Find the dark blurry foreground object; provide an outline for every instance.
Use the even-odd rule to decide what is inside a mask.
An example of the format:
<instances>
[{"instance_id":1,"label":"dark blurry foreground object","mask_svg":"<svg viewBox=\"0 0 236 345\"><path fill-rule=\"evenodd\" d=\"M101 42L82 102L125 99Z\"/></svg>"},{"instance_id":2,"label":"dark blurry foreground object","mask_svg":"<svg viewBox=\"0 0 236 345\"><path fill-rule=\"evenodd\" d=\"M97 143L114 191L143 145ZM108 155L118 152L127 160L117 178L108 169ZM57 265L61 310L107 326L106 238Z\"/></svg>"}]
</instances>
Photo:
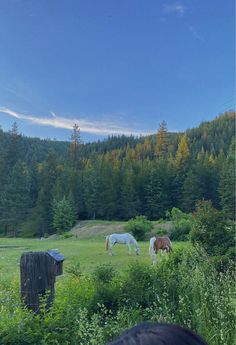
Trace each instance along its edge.
<instances>
[{"instance_id":1,"label":"dark blurry foreground object","mask_svg":"<svg viewBox=\"0 0 236 345\"><path fill-rule=\"evenodd\" d=\"M142 323L128 330L119 338L106 345L208 345L201 337L190 330L176 325L167 324L149 323Z\"/></svg>"}]
</instances>

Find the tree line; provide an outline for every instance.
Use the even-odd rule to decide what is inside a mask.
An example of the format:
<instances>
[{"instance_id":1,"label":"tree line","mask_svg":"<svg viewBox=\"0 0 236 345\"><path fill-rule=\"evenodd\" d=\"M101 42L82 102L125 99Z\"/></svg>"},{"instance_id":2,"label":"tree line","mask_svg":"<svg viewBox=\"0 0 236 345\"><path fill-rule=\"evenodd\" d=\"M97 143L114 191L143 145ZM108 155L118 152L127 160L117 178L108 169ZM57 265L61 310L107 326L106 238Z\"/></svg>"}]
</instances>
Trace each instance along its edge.
<instances>
[{"instance_id":1,"label":"tree line","mask_svg":"<svg viewBox=\"0 0 236 345\"><path fill-rule=\"evenodd\" d=\"M197 200L210 200L215 208L223 210L228 218L235 219L235 151L234 134L235 112L226 112L210 122L204 122L197 128L188 130L184 133L170 133L164 120L160 125L156 135L138 138L121 136L109 138L101 142L86 144L81 142L79 125L74 124L70 142L59 142L25 137L20 134L15 122L8 133L0 132L0 232L5 235L10 234L28 236L42 236L67 230L79 219L127 220L138 215L143 215L152 221L165 216L166 211L176 207L187 213L193 211Z\"/></svg>"}]
</instances>

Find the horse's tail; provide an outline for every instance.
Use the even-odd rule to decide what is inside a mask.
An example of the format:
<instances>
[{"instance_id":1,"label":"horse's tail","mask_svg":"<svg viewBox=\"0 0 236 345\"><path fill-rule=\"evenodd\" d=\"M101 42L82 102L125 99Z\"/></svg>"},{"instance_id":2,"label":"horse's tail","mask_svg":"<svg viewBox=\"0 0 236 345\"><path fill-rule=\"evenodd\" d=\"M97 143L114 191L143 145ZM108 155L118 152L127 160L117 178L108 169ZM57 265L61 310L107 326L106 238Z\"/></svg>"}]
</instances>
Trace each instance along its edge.
<instances>
[{"instance_id":1,"label":"horse's tail","mask_svg":"<svg viewBox=\"0 0 236 345\"><path fill-rule=\"evenodd\" d=\"M105 248L107 252L108 249L108 247L109 239L110 235L106 236Z\"/></svg>"},{"instance_id":2,"label":"horse's tail","mask_svg":"<svg viewBox=\"0 0 236 345\"><path fill-rule=\"evenodd\" d=\"M168 244L169 248L169 252L173 251L172 243L170 239L169 238L168 236L169 246Z\"/></svg>"},{"instance_id":3,"label":"horse's tail","mask_svg":"<svg viewBox=\"0 0 236 345\"><path fill-rule=\"evenodd\" d=\"M149 249L149 253L151 256L155 254L155 249L154 245L156 240L156 237L154 237L150 239Z\"/></svg>"}]
</instances>

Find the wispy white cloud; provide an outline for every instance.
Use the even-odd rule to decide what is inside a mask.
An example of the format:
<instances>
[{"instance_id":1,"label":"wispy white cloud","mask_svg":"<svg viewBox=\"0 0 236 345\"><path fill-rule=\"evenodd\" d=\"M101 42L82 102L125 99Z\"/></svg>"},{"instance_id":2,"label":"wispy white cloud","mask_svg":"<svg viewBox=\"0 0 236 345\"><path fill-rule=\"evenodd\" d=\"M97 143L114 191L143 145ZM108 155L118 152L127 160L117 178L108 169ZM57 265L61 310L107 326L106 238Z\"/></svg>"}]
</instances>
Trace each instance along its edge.
<instances>
[{"instance_id":1,"label":"wispy white cloud","mask_svg":"<svg viewBox=\"0 0 236 345\"><path fill-rule=\"evenodd\" d=\"M84 132L97 135L119 135L123 134L128 135L146 135L151 134L151 131L145 131L133 130L109 121L92 121L82 118L75 118L71 119L59 116L58 116L53 112L51 112L52 117L42 117L27 115L17 112L5 107L0 107L0 112L8 115L17 119L26 121L37 125L50 126L56 128L60 128L67 129L71 130L74 124L76 123L79 125L81 132Z\"/></svg>"},{"instance_id":2,"label":"wispy white cloud","mask_svg":"<svg viewBox=\"0 0 236 345\"><path fill-rule=\"evenodd\" d=\"M162 8L163 12L167 14L169 13L173 13L178 15L179 16L183 16L185 14L186 8L185 6L178 2L179 3L174 3L164 4Z\"/></svg>"},{"instance_id":3,"label":"wispy white cloud","mask_svg":"<svg viewBox=\"0 0 236 345\"><path fill-rule=\"evenodd\" d=\"M162 8L162 12L167 15L172 13L180 17L183 17L185 14L187 9L182 3L178 2L174 3L169 3L163 4ZM201 36L197 30L191 25L188 25L187 23L187 28L194 38L199 41L203 43L206 43L205 39ZM167 20L166 16L165 16L161 18L161 21L164 22Z\"/></svg>"},{"instance_id":4,"label":"wispy white cloud","mask_svg":"<svg viewBox=\"0 0 236 345\"><path fill-rule=\"evenodd\" d=\"M194 37L196 39L202 42L202 43L206 43L205 42L204 38L197 32L197 30L192 26L190 24L188 28L191 33Z\"/></svg>"}]
</instances>

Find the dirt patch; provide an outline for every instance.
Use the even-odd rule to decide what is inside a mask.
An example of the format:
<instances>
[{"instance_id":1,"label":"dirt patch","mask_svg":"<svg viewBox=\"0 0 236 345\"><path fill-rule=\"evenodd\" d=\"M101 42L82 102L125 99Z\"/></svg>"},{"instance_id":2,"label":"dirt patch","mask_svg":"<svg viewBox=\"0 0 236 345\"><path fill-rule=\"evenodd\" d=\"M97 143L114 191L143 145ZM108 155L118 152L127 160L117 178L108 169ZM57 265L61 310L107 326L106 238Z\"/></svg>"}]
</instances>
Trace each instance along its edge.
<instances>
[{"instance_id":1,"label":"dirt patch","mask_svg":"<svg viewBox=\"0 0 236 345\"><path fill-rule=\"evenodd\" d=\"M77 237L82 239L98 237L104 237L110 234L115 233L122 233L126 232L125 228L124 228L127 222L111 221L97 221L89 220L87 221L81 221L74 226L69 232ZM164 230L168 232L173 226L171 222L161 223L153 222L154 228L148 236L148 238L159 234L159 232ZM56 239L60 237L55 234L47 238L50 239Z\"/></svg>"},{"instance_id":2,"label":"dirt patch","mask_svg":"<svg viewBox=\"0 0 236 345\"><path fill-rule=\"evenodd\" d=\"M77 224L70 232L80 238L87 238L97 236L104 236L108 235L112 233L121 233L125 231L124 228L125 223L110 223L112 222L97 224L92 224L87 221L88 222L82 222Z\"/></svg>"}]
</instances>

